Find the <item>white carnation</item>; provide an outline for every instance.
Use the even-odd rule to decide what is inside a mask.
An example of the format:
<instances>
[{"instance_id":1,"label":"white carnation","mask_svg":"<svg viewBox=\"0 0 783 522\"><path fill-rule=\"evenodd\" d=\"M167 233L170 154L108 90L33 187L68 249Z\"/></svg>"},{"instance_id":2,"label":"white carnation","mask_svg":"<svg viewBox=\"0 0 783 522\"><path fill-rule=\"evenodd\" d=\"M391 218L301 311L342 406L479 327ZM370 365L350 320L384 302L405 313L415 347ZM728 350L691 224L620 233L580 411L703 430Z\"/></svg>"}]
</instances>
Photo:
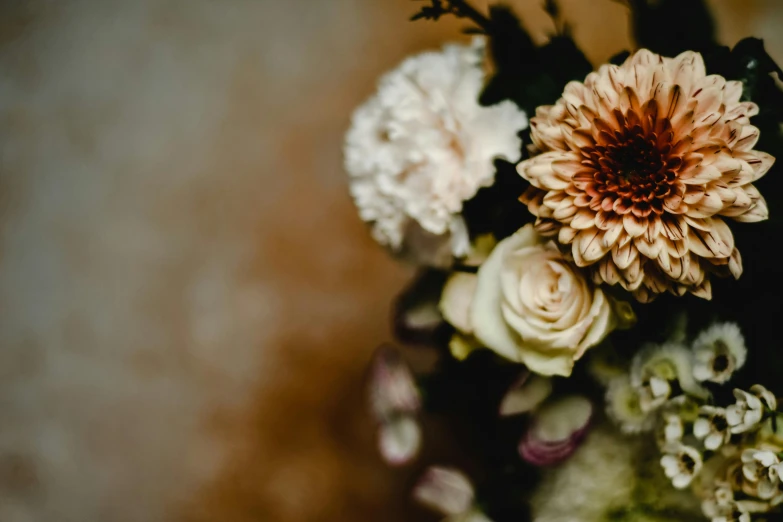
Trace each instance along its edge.
<instances>
[{"instance_id":1,"label":"white carnation","mask_svg":"<svg viewBox=\"0 0 783 522\"><path fill-rule=\"evenodd\" d=\"M498 158L515 163L521 158L521 140L516 134L527 126L527 116L509 100L490 107L480 106L478 100L485 81L482 66L483 40L477 39L472 46L448 45L440 52L427 52L410 57L381 79L378 92L354 113L345 144L345 166L351 178L351 191L362 219L372 223L374 239L396 251L430 259L466 255L470 247L465 223L460 214L465 201L471 199L479 189L493 184L495 171L493 161ZM417 251L422 248L429 251L423 254Z\"/></svg>"}]
</instances>

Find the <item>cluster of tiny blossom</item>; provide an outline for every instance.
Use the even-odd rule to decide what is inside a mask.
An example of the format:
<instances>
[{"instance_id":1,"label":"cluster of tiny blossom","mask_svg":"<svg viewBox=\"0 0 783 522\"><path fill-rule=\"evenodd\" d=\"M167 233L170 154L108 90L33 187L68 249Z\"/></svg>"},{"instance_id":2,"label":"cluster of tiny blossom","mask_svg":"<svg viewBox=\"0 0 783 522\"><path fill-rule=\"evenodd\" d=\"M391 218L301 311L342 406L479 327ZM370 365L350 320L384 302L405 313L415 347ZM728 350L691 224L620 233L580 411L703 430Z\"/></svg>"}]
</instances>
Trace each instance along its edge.
<instances>
[{"instance_id":1,"label":"cluster of tiny blossom","mask_svg":"<svg viewBox=\"0 0 783 522\"><path fill-rule=\"evenodd\" d=\"M614 378L607 387L607 406L610 417L626 433L653 431L661 453L660 464L665 475L676 489L692 488L701 500L703 514L714 522L751 521L756 513L768 513L783 504L782 462L783 442L773 434L778 416L776 395L757 383L748 390L734 389L734 402L726 405L716 405L704 384L725 384L746 360L745 340L736 324L719 322L702 331L690 346L677 342L647 347L637 354L626 373Z\"/></svg>"}]
</instances>

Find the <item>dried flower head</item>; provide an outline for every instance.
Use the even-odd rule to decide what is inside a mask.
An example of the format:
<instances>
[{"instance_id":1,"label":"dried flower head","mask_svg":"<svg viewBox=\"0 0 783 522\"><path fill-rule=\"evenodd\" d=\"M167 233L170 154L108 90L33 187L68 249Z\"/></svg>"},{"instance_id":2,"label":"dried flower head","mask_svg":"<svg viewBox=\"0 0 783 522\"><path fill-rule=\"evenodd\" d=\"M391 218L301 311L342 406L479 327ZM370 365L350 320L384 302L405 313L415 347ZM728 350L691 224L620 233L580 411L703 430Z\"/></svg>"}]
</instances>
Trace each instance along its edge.
<instances>
[{"instance_id":1,"label":"dried flower head","mask_svg":"<svg viewBox=\"0 0 783 522\"><path fill-rule=\"evenodd\" d=\"M531 122L533 141L540 154L517 165L519 173L532 184L521 198L535 216L540 233L557 237L561 245L568 245L577 266L590 267L595 281L620 285L645 303L666 290L680 296L689 292L705 298L711 298L710 273L739 277L742 272L740 256L724 217L746 222L762 221L769 215L765 201L752 183L767 172L775 160L771 155L754 150L760 131L748 119L759 112L756 104L741 101L742 83L707 74L700 54L687 51L672 60L641 49L620 66L605 65L581 82L570 82L555 106L540 107Z\"/></svg>"},{"instance_id":2,"label":"dried flower head","mask_svg":"<svg viewBox=\"0 0 783 522\"><path fill-rule=\"evenodd\" d=\"M693 343L694 363L693 373L695 378L700 381L707 381L721 384L727 382L736 370L740 369L745 364L747 352L743 336L737 323L716 323L701 332Z\"/></svg>"},{"instance_id":3,"label":"dried flower head","mask_svg":"<svg viewBox=\"0 0 783 522\"><path fill-rule=\"evenodd\" d=\"M474 46L449 45L439 52L427 52L411 57L381 79L378 92L355 112L345 141L345 166L351 178L351 192L363 220L373 223L373 237L394 251L422 263L437 265L448 265L453 255L464 256L470 251L467 230L461 214L464 202L472 198L480 188L492 185L495 173L494 160L501 158L515 163L521 155L521 142L517 132L527 127L527 116L509 100L490 107L480 106L478 99L484 84L485 73L482 69L483 40L477 39Z\"/></svg>"}]
</instances>

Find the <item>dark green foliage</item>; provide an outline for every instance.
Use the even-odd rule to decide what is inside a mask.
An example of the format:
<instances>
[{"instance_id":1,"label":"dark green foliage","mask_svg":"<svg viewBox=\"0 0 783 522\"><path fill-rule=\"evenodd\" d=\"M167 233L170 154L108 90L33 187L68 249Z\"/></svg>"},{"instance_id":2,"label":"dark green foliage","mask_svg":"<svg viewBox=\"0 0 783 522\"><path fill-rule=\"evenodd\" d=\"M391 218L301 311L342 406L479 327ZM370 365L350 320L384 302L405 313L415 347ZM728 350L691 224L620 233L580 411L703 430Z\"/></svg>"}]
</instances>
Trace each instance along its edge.
<instances>
[{"instance_id":1,"label":"dark green foliage","mask_svg":"<svg viewBox=\"0 0 783 522\"><path fill-rule=\"evenodd\" d=\"M480 189L476 196L465 204L463 214L472 236L491 232L499 239L504 238L512 234L527 223L531 222L534 218L527 210L526 206L519 201L519 197L528 186L528 182L518 174L514 165L499 159L496 163L497 169L495 183L491 186Z\"/></svg>"},{"instance_id":2,"label":"dark green foliage","mask_svg":"<svg viewBox=\"0 0 783 522\"><path fill-rule=\"evenodd\" d=\"M631 10L633 33L638 46L666 56L675 56L687 50L703 51L713 47L716 43L714 23L709 10L704 0L625 0Z\"/></svg>"},{"instance_id":3,"label":"dark green foliage","mask_svg":"<svg viewBox=\"0 0 783 522\"><path fill-rule=\"evenodd\" d=\"M392 311L392 321L394 334L397 339L404 343L437 346L445 346L453 331L452 327L439 316L438 305L447 274L443 271L432 269L423 269L398 296L393 304ZM421 317L430 318L426 321L422 321Z\"/></svg>"},{"instance_id":4,"label":"dark green foliage","mask_svg":"<svg viewBox=\"0 0 783 522\"><path fill-rule=\"evenodd\" d=\"M518 454L517 448L527 423L526 417L500 418L498 414L499 406L503 396L522 371L522 367L501 359L487 349L472 353L465 361L457 361L451 358L444 359L438 371L431 375L422 383L427 411L446 417L453 428L453 434L461 452L471 457L464 465L477 487L477 499L492 520L496 522L523 522L528 519L527 496L538 479L537 469L525 463Z\"/></svg>"}]
</instances>

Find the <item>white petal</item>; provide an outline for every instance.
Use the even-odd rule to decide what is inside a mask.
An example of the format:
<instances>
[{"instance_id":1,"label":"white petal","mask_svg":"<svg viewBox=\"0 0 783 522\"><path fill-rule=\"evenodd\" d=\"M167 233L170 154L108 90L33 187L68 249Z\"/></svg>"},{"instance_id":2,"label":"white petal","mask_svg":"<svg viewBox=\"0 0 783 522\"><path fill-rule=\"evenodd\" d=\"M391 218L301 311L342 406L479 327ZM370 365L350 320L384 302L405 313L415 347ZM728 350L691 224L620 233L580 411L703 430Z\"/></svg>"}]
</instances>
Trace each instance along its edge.
<instances>
[{"instance_id":1,"label":"white petal","mask_svg":"<svg viewBox=\"0 0 783 522\"><path fill-rule=\"evenodd\" d=\"M474 499L474 490L471 482L463 473L453 468L437 467L433 466L427 470L413 489L413 496L418 502L443 515L452 516L464 513L472 506Z\"/></svg>"},{"instance_id":2,"label":"white petal","mask_svg":"<svg viewBox=\"0 0 783 522\"><path fill-rule=\"evenodd\" d=\"M383 424L379 428L379 448L382 456L387 463L394 466L407 464L413 460L418 454L421 444L421 430L415 418L407 416L403 416Z\"/></svg>"}]
</instances>

